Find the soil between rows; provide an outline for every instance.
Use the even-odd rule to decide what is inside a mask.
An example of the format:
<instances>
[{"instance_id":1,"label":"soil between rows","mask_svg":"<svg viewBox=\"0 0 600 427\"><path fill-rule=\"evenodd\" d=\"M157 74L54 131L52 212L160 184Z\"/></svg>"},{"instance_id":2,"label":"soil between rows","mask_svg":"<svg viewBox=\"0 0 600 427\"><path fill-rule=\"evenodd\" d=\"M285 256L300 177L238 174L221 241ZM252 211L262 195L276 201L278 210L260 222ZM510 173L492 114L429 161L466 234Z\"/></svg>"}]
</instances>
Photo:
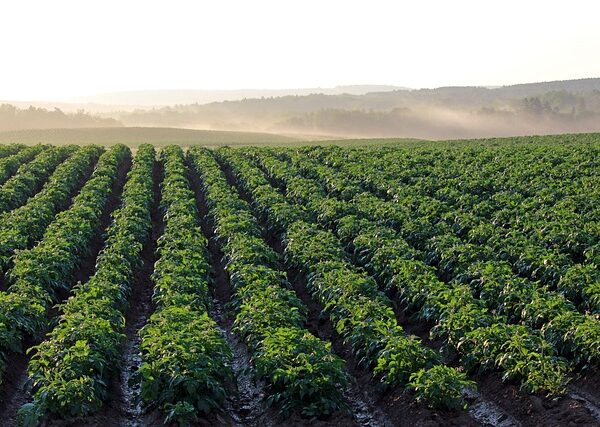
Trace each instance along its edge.
<instances>
[{"instance_id":1,"label":"soil between rows","mask_svg":"<svg viewBox=\"0 0 600 427\"><path fill-rule=\"evenodd\" d=\"M477 382L482 395L499 406L504 411L512 416L524 426L554 425L558 426L567 425L600 425L600 377L595 370L579 376L570 387L576 393L580 391L578 398L574 398L570 393L559 399L549 399L542 395L528 395L520 392L518 386L511 382L503 382L500 372L489 372L472 376ZM428 332L431 326L414 320L414 313L404 311L396 295L388 295L396 304L395 311L398 321L407 331L420 337L426 345L437 349L442 347L445 340L441 339L430 340ZM447 362L455 366L459 361L459 356L453 352L449 353ZM440 281L449 282L451 278L444 274L438 274ZM270 180L272 185L284 192L285 188ZM268 180L267 171L260 167ZM591 411L588 405L592 407Z\"/></svg>"},{"instance_id":2,"label":"soil between rows","mask_svg":"<svg viewBox=\"0 0 600 427\"><path fill-rule=\"evenodd\" d=\"M143 408L139 399L139 385L135 380L135 375L141 362L139 346L140 342L139 331L146 323L154 309L152 298L154 287L151 277L156 259L156 247L157 241L164 231L164 222L159 207L161 196L160 186L163 176L162 164L156 160L153 169L153 203L151 215L152 223L152 229L148 240L144 246L141 253L142 263L140 269L136 272L128 301L128 308L125 314L125 338L119 370L112 376L109 386L109 397L101 410L97 414L87 417L67 421L63 420L54 420L50 425L55 426L68 427L112 427L163 426L164 416L156 410L147 411Z\"/></svg>"},{"instance_id":3,"label":"soil between rows","mask_svg":"<svg viewBox=\"0 0 600 427\"><path fill-rule=\"evenodd\" d=\"M304 426L308 425L320 427L328 426L333 427L354 425L353 420L346 414L339 413L326 420L302 418L298 413L292 414L288 419L282 419L274 408L266 408L263 401L265 394L264 385L261 381L257 381L253 378L249 355L246 348L231 332L234 314L230 313L225 316L217 312L216 319L224 330L230 343L234 352L234 367L237 383L237 396L229 400L228 411L226 425L263 426ZM225 307L232 297L232 291L228 276L223 267L223 255L214 237L214 230L204 196L201 190L201 183L196 174L192 171L192 181L197 192L197 197L200 211L203 219L202 224L206 237L209 238L209 248L215 279L214 297L218 307Z\"/></svg>"},{"instance_id":4,"label":"soil between rows","mask_svg":"<svg viewBox=\"0 0 600 427\"><path fill-rule=\"evenodd\" d=\"M309 296L302 274L289 269L288 276L295 291L309 309L307 328L321 338L332 342L336 352L348 361L349 370L356 379L359 386L370 398L374 409L393 421L392 425L473 425L470 417L465 424L454 420L444 412L437 411L421 412L422 408L406 393L400 390L380 390L373 387L373 381L369 372L357 366L351 355L327 318L321 314L321 307ZM550 401L541 397L523 395L514 384L502 383L499 373L487 373L475 376L483 395L496 403L526 426L600 425L581 401L571 398ZM297 416L285 421L278 419L275 411L249 406L248 402L260 402L262 397L259 384L257 396L232 395L226 413L203 419L198 425L328 425L335 426L352 424L347 418L327 421L303 419ZM161 218L156 208L153 214L153 237L149 248L144 248L144 266L134 287L127 316L127 346L136 339L138 329L144 324L152 309L147 303L151 298L152 284L149 278L153 270L155 242L162 232ZM53 420L47 425L94 425L98 426L135 425L162 425L162 416L155 412L148 414L131 414L131 400L123 399L121 380L111 385L111 399L101 414L101 418L94 417L68 422ZM231 334L232 316L224 308L231 297L231 288L221 260L222 255L216 243L211 237L209 247L215 273L215 285L213 289L216 307L212 314L228 336L228 341L240 348L234 350L240 364L236 369L240 372L249 366L249 358L244 346ZM20 354L8 362L10 368L0 389L0 416L11 426L14 422L14 413L28 398L24 388L27 377L25 371L29 357ZM96 253L90 263L90 257L85 258L76 274L79 280L86 280L93 274L96 256L103 245L103 233L110 221L110 213L116 208L124 181L122 176L119 189L115 186L102 219L102 227L90 248ZM596 397L599 393L600 375L594 370L574 381L573 385ZM207 219L207 208L199 187L199 181L196 176L192 181L197 194L202 217L203 232L212 237L212 225ZM399 314L399 320L407 326L407 331L423 337L428 334L429 327L414 320L408 314L404 319ZM265 239L279 254L283 250L279 236L265 231ZM237 184L230 170L224 167L229 183ZM235 185L243 199L250 200L239 186ZM27 341L26 348L36 343ZM265 222L261 220L261 225L266 231ZM69 295L62 294L61 301ZM56 310L51 315L59 315Z\"/></svg>"},{"instance_id":5,"label":"soil between rows","mask_svg":"<svg viewBox=\"0 0 600 427\"><path fill-rule=\"evenodd\" d=\"M128 301L128 308L125 314L125 338L119 370L111 379L109 387L109 398L100 412L94 416L85 418L80 425L101 427L124 426L130 427L139 426L162 426L163 415L155 411L145 411L139 398L139 385L135 380L135 375L141 363L139 330L146 324L155 307L152 301L154 285L151 279L157 255L156 250L157 239L164 233L164 224L162 215L159 208L161 197L160 185L163 178L163 170L161 162L155 161L153 169L153 204L151 213L152 229L148 240L144 246L141 255L142 263L140 269L136 272Z\"/></svg>"},{"instance_id":6,"label":"soil between rows","mask_svg":"<svg viewBox=\"0 0 600 427\"><path fill-rule=\"evenodd\" d=\"M495 404L508 415L524 426L557 425L600 425L599 421L593 415L582 401L566 396L559 399L551 400L541 395L528 395L520 392L518 386L513 382L503 382L500 372L487 372L470 376L477 382L478 390L485 399ZM402 304L398 300L398 296L392 292L387 295L395 302L394 310L398 323L404 328L407 333L420 337L426 346L439 350L445 345L445 339L439 338L432 340L430 336L431 324L416 319L416 313L412 313ZM460 366L460 356L454 351L446 349L445 363L451 366ZM589 386L589 380L582 379L578 382L584 386Z\"/></svg>"},{"instance_id":7,"label":"soil between rows","mask_svg":"<svg viewBox=\"0 0 600 427\"><path fill-rule=\"evenodd\" d=\"M232 331L235 314L226 308L233 296L233 291L230 284L228 275L224 267L223 254L215 237L214 226L204 194L201 180L195 170L194 166L188 163L189 178L196 197L197 205L201 220L201 227L204 235L208 241L208 248L212 274L212 283L211 290L213 298L214 306L210 314L217 324L233 353L232 367L235 377L235 384L230 385L232 390L227 399L223 413L217 414L212 414L204 419L201 425L218 425L273 426L278 413L264 405L265 392L263 383L254 379L248 351L246 346Z\"/></svg>"}]
</instances>

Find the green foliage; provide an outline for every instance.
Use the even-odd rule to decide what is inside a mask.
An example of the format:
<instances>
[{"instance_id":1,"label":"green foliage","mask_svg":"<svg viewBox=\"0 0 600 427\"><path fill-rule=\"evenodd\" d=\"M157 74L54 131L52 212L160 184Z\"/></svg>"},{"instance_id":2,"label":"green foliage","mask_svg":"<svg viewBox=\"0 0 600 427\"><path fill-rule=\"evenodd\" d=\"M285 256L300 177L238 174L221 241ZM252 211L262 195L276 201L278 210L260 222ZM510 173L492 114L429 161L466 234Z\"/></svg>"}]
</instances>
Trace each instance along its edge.
<instances>
[{"instance_id":1,"label":"green foliage","mask_svg":"<svg viewBox=\"0 0 600 427\"><path fill-rule=\"evenodd\" d=\"M464 373L450 367L441 365L437 365L427 370L423 369L411 375L408 385L414 391L418 401L422 401L435 408L451 409L467 409L467 404L464 399L464 390L468 388L473 389L476 387L475 382L468 379Z\"/></svg>"},{"instance_id":2,"label":"green foliage","mask_svg":"<svg viewBox=\"0 0 600 427\"><path fill-rule=\"evenodd\" d=\"M439 355L431 349L424 347L418 337L410 336L408 340L401 336L402 331L398 328L394 328L388 338L385 346L379 353L374 373L382 375L382 379L385 383L390 385L407 383L413 373L420 369L432 366L439 362Z\"/></svg>"},{"instance_id":3,"label":"green foliage","mask_svg":"<svg viewBox=\"0 0 600 427\"><path fill-rule=\"evenodd\" d=\"M238 180L246 190L254 196L257 209L263 213L274 228L284 230L285 260L287 265L306 272L308 280L307 287L316 299L320 301L334 323L337 332L342 335L360 363L375 368L375 372L388 384L393 385L406 382L413 372L438 361L436 353L425 348L416 337L407 337L397 322L389 300L378 290L376 282L362 271L353 267L338 238L331 232L320 228L311 222L311 216L307 215L301 220L278 215L286 210L273 210L266 202L296 207L295 204L317 206L324 197L324 192L305 181L297 178L297 172L281 166L281 162L264 153L264 157L257 156L257 160L272 179L285 188L291 182L293 188L287 188L287 198L280 199L275 189L269 186L264 176L259 175L246 159L236 153L224 150L219 153L237 174ZM335 207L331 212L346 213L345 209ZM324 204L329 208L335 204Z\"/></svg>"},{"instance_id":4,"label":"green foliage","mask_svg":"<svg viewBox=\"0 0 600 427\"><path fill-rule=\"evenodd\" d=\"M80 149L62 164L57 167L39 193L29 199L26 204L14 210L1 214L0 231L0 272L5 272L10 265L12 255L16 250L25 249L42 238L47 225L54 219L56 213L67 207L77 190L86 179L92 171L94 164L102 152L102 148L95 146L89 146Z\"/></svg>"},{"instance_id":5,"label":"green foliage","mask_svg":"<svg viewBox=\"0 0 600 427\"><path fill-rule=\"evenodd\" d=\"M165 223L154 273L156 311L142 331L142 364L139 374L144 404L162 409L167 421L185 425L197 422L197 416L222 407L231 379L231 352L210 315L211 268L194 192L189 179L199 174L201 194L209 208L207 223L214 225L215 241L223 253L222 261L233 289L234 330L247 343L255 374L266 384L267 401L286 415L296 411L308 417L328 415L347 408L341 393L349 380L342 360L332 352L330 344L309 333L305 327L307 309L292 289L281 266L298 275L357 359L387 386L406 385L424 404L449 409L464 408L464 390L473 386L463 371L499 370L504 380L517 382L525 393L564 394L570 370L596 368L600 359L600 303L598 211L598 142L592 137L561 136L547 139L525 138L512 145L501 141L426 144L418 148L380 148L221 149L214 153L193 147L186 158L181 148L167 147L160 156L165 168L161 207ZM102 155L91 179L87 181L101 148L0 147L0 264L1 273L8 272L8 291L0 294L0 370L5 370L8 353L22 351L25 336L38 337L50 326L47 316L59 289L73 292L61 307L56 327L34 351L29 368L34 400L18 413L23 425L37 425L47 413L66 418L91 414L105 402L108 381L117 369L129 288L149 232L154 152L149 146L141 147L98 261L95 275L86 283L73 286L72 275L87 250L112 187L117 166L129 154L122 145ZM431 338L444 341L439 353L403 331L396 318L401 310L431 325ZM442 365L445 351L457 352L462 366L457 369ZM284 254L281 258L264 239L282 236ZM243 191L242 198L228 182L232 177Z\"/></svg>"},{"instance_id":6,"label":"green foliage","mask_svg":"<svg viewBox=\"0 0 600 427\"><path fill-rule=\"evenodd\" d=\"M229 275L235 294L231 305L238 310L233 327L248 343L257 377L266 381L268 393L267 404L276 405L283 415L287 416L296 410L308 417L329 415L339 410L348 410L341 393L349 380L342 359L333 354L330 344L319 339L304 329L306 308L290 287L284 274L277 270L279 261L278 255L266 245L258 225L248 205L235 195L235 189L229 186L215 159L205 150L194 149L189 152L188 158L202 179L204 192L215 227L215 233L224 254L225 267Z\"/></svg>"},{"instance_id":7,"label":"green foliage","mask_svg":"<svg viewBox=\"0 0 600 427\"><path fill-rule=\"evenodd\" d=\"M268 404L281 403L281 412L288 415L295 409L299 409L302 415L310 417L328 415L341 409L346 409L346 404L339 391L340 387L345 387L348 382L348 376L344 368L344 362L332 353L330 344L325 344L317 338L300 328L278 328L266 336L253 356L258 378L269 378L270 395L267 400Z\"/></svg>"},{"instance_id":8,"label":"green foliage","mask_svg":"<svg viewBox=\"0 0 600 427\"><path fill-rule=\"evenodd\" d=\"M474 144L472 149L433 149L426 150L310 148L298 150L246 149L241 153L223 149L219 151L274 229L285 231L287 263L309 274L309 289L335 317L348 315L346 296L366 294L339 244L353 255L352 261L364 267L390 294L433 324L432 337L447 339L447 345L462 353L468 365L488 366L490 356L470 349L465 343L479 334L497 343L492 360L512 362L491 365L505 371L505 378L520 381L523 389L562 394L568 369L559 354L581 368L597 364L597 337L600 327L591 316L577 313L577 309L594 311L598 282L593 274L597 236L597 207L590 203L589 194L597 194L594 158L598 146L573 143L569 148L524 146L515 150ZM281 205L287 201L288 206L312 209L299 221L286 219L268 204ZM504 333L507 323L519 323L518 339ZM343 242L336 242L333 235L315 226L315 222L337 233ZM555 373L544 382L539 376L544 368ZM591 262L586 268L576 267L575 259ZM583 187L564 180L565 175L580 183ZM521 167L525 158L532 169ZM526 345L527 352L518 351L519 345Z\"/></svg>"},{"instance_id":9,"label":"green foliage","mask_svg":"<svg viewBox=\"0 0 600 427\"><path fill-rule=\"evenodd\" d=\"M37 192L43 183L63 160L72 154L77 150L77 146L66 146L64 147L47 149L38 154L31 162L22 164L17 171L17 173L0 188L0 213L8 211L20 206L26 202L28 198Z\"/></svg>"},{"instance_id":10,"label":"green foliage","mask_svg":"<svg viewBox=\"0 0 600 427\"><path fill-rule=\"evenodd\" d=\"M490 327L477 329L468 333L458 343L457 348L464 354L463 362L469 369L479 364L482 369L499 369L504 372L503 379L511 379L522 378L521 390L529 393L545 392L549 395L560 395L565 393L565 375L568 370L566 363L555 356L552 347L538 335L530 333L525 326L517 325L495 324Z\"/></svg>"},{"instance_id":11,"label":"green foliage","mask_svg":"<svg viewBox=\"0 0 600 427\"><path fill-rule=\"evenodd\" d=\"M4 184L22 165L30 161L38 154L44 150L48 150L48 146L37 145L32 147L28 147L21 150L10 156L4 158L0 158L0 184Z\"/></svg>"},{"instance_id":12,"label":"green foliage","mask_svg":"<svg viewBox=\"0 0 600 427\"><path fill-rule=\"evenodd\" d=\"M28 367L28 372L32 381L34 401L22 408L23 423L49 412L65 418L89 415L99 409L107 397L110 376L115 373L119 361L125 323L124 312L130 284L140 263L142 247L147 240L151 228L152 172L156 153L151 146L142 146L138 151L123 191L121 207L113 213L113 220L108 229L105 245L98 257L94 276L86 283L77 285L72 296L62 306L62 313L58 324L45 340L37 346Z\"/></svg>"},{"instance_id":13,"label":"green foliage","mask_svg":"<svg viewBox=\"0 0 600 427\"><path fill-rule=\"evenodd\" d=\"M19 252L13 259L14 266L9 275L10 285L6 293L0 293L0 354L5 357L6 352L18 349L26 336L38 337L48 328L47 312L56 298L57 288L70 289L73 280L72 276L79 261L89 248L90 242L99 226L101 217L116 179L118 166L131 154L125 146L115 146L100 157L98 164L90 180L85 184L69 209L58 214L53 222L47 228L41 241L32 249Z\"/></svg>"},{"instance_id":14,"label":"green foliage","mask_svg":"<svg viewBox=\"0 0 600 427\"><path fill-rule=\"evenodd\" d=\"M517 148L474 144L467 150L463 145L456 149L428 147L424 150L311 148L297 150L243 150L294 203L308 203L315 213L306 217L339 234L356 263L362 265L393 296L433 324L432 337L447 339L447 344L455 349L470 334L476 331L505 342L498 351L509 353L516 363L505 367L512 373L504 377L519 380L524 388L561 394L567 371L564 360L554 356L560 354L580 369L597 364L597 337L600 327L593 317L576 311L594 310L597 281L593 274L597 233L597 208L590 202L590 194L597 194L597 169L593 160L598 150L597 143L586 145L575 141L569 147L547 146L521 146ZM519 353L500 330L508 323L521 323L520 338L528 344L529 352ZM557 374L545 383L537 377L543 364ZM223 150L244 174L250 169L239 159ZM538 360L531 370L512 368L527 364L529 360ZM577 266L577 262L589 262L589 267ZM464 354L471 364L474 354ZM300 181L307 191L301 195ZM479 362L486 363L486 357L481 355ZM531 168L523 168L523 158ZM464 345L459 350L469 353ZM574 181L564 181L567 175Z\"/></svg>"},{"instance_id":15,"label":"green foliage","mask_svg":"<svg viewBox=\"0 0 600 427\"><path fill-rule=\"evenodd\" d=\"M179 147L169 146L162 151L161 156L165 171L161 192L161 207L165 224L164 234L158 240L158 258L153 276L155 287L154 299L156 310L140 333L142 363L139 370L142 400L146 405L159 407L166 415L166 422L175 421L182 425L187 425L195 419L197 414L221 408L226 396L226 383L232 380L231 360L232 356L231 350L214 322L207 313L210 302L208 286L210 272L207 250L207 242L198 223L199 217L194 194L188 181L183 152Z\"/></svg>"},{"instance_id":16,"label":"green foliage","mask_svg":"<svg viewBox=\"0 0 600 427\"><path fill-rule=\"evenodd\" d=\"M141 398L145 401L156 405L166 412L170 412L172 407L180 408L182 403L188 403L183 408L189 409L190 404L195 410L191 415L199 412L206 413L221 406L226 396L224 383L232 378L230 367L231 351L221 335L214 321L205 313L199 313L189 306L177 306L173 305L159 310L151 316L148 323L140 332L143 361L139 371L141 382ZM177 418L182 417L181 413L177 412Z\"/></svg>"}]
</instances>

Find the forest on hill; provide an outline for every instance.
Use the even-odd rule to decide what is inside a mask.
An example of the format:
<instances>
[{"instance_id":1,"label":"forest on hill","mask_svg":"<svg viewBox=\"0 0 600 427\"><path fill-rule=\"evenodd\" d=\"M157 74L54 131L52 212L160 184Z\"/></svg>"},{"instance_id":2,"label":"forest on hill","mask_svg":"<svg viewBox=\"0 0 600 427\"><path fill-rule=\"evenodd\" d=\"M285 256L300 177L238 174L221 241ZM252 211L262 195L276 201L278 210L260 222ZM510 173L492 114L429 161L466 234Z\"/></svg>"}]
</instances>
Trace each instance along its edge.
<instances>
[{"instance_id":1,"label":"forest on hill","mask_svg":"<svg viewBox=\"0 0 600 427\"><path fill-rule=\"evenodd\" d=\"M113 115L128 126L169 126L227 130L261 131L281 133L327 135L343 137L413 137L436 139L600 131L600 79L582 79L556 82L525 84L494 88L478 87L447 87L432 89L381 91L359 95L345 94L331 95L315 93L309 95L257 98L202 104L190 104L117 113Z\"/></svg>"},{"instance_id":2,"label":"forest on hill","mask_svg":"<svg viewBox=\"0 0 600 427\"><path fill-rule=\"evenodd\" d=\"M347 87L349 93L333 93L327 90L308 94L247 98L218 102L204 103L198 102L151 108L144 107L133 110L129 107L89 104L89 111L80 108L80 103L73 112L66 108L18 107L8 104L0 105L0 132L27 129L138 127L181 128L246 132L261 132L308 137L370 138L395 137L442 139L594 132L600 131L600 79L573 80L494 87L446 87L414 90L401 88L394 90L384 86L378 92L358 93L369 86ZM180 91L180 99L193 100L195 91ZM148 100L154 92L141 92L136 95L140 100ZM135 95L124 93L121 98Z\"/></svg>"},{"instance_id":3,"label":"forest on hill","mask_svg":"<svg viewBox=\"0 0 600 427\"><path fill-rule=\"evenodd\" d=\"M31 106L23 109L10 104L0 104L0 131L9 131L25 129L77 128L98 128L122 126L122 123L113 118L96 116L81 110L74 113L65 112L58 108L49 109Z\"/></svg>"}]
</instances>

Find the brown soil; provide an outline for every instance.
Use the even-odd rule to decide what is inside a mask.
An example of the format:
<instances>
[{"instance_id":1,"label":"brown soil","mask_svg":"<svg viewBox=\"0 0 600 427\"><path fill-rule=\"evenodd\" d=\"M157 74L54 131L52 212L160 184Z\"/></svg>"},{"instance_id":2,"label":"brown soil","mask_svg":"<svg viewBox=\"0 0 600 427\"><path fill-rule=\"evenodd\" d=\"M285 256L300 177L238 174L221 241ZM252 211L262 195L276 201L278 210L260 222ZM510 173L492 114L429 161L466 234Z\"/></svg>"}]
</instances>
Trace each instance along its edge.
<instances>
[{"instance_id":1,"label":"brown soil","mask_svg":"<svg viewBox=\"0 0 600 427\"><path fill-rule=\"evenodd\" d=\"M265 386L253 378L249 354L245 345L232 333L233 315L226 307L232 296L232 290L222 262L222 254L214 237L214 231L198 178L192 171L190 176L197 198L203 232L209 240L209 250L213 272L213 288L214 308L210 311L234 353L233 367L236 377L223 412L212 414L199 420L195 425L206 426L326 426L337 427L351 425L428 426L479 425L468 413L432 410L417 403L412 395L401 388L383 388L367 369L358 365L349 348L335 331L327 315L322 312L322 306L312 299L306 287L306 277L300 272L280 266L287 274L292 287L308 309L306 328L320 338L332 342L334 351L346 361L348 371L355 380L355 384L345 391L345 397L351 404L354 417L340 413L325 420L301 418L297 413L284 421L275 410L264 407ZM50 420L45 425L63 426L161 426L164 416L155 410L145 412L138 403L136 386L126 384L139 365L139 340L137 333L153 310L151 300L153 285L150 279L155 259L156 240L162 234L163 224L159 211L156 207L153 212L153 228L151 242L144 248L142 269L134 282L126 319L126 342L123 353L122 370L110 383L110 399L100 413L93 417L68 421ZM571 382L569 396L554 400L522 394L515 384L502 382L500 373L492 372L474 376L483 399L494 403L519 424L525 426L600 426L600 372L592 369ZM26 368L30 355L10 354L7 363L9 367L0 388L0 416L4 421L1 425L15 425L15 414L19 407L28 401ZM110 215L117 206L130 163L119 168L119 176L102 217L102 225L75 275L77 281L86 281L94 273L96 256L104 244L103 233L110 221ZM395 309L397 319L407 332L421 337L426 345L439 349L443 344L443 340L429 340L430 325L415 318L399 304ZM279 253L283 252L282 239L267 227L264 218L259 218L266 242ZM228 180L246 201L251 200L237 184L227 165L221 164ZM158 168L155 172L155 199L160 197L158 184L160 173ZM60 312L52 308L48 318L55 318ZM23 347L28 348L37 343L28 339ZM67 291L59 294L60 302L68 297ZM450 355L449 363L456 363L456 355Z\"/></svg>"},{"instance_id":2,"label":"brown soil","mask_svg":"<svg viewBox=\"0 0 600 427\"><path fill-rule=\"evenodd\" d=\"M600 425L600 377L597 372L591 372L574 383L571 387L577 398L570 394L560 399L553 400L540 396L526 395L520 392L515 384L502 382L500 373L494 372L472 378L477 380L482 397L494 403L506 413L525 426L544 425ZM402 306L393 295L389 295L395 303L395 312L398 322L409 333L419 336L427 346L437 349L441 348L445 343L444 339L430 340L429 335L430 326L425 322L416 321ZM459 358L457 354L450 352L446 357L446 362L451 365L459 365ZM440 280L447 282L452 279L449 275L440 274L435 265ZM271 184L277 187L276 183L271 180ZM261 168L266 175L267 171Z\"/></svg>"},{"instance_id":3,"label":"brown soil","mask_svg":"<svg viewBox=\"0 0 600 427\"><path fill-rule=\"evenodd\" d=\"M160 197L160 185L163 173L162 166L159 162L155 162L153 173L153 198L154 202L151 215L152 221L152 228L150 238L142 249L142 266L135 276L128 303L128 309L125 317L126 323L125 332L126 338L123 349L119 372L112 376L109 387L109 399L98 413L92 416L67 421L63 420L55 420L49 425L71 427L80 426L107 427L128 426L162 426L164 417L156 410L145 411L139 399L139 385L135 380L135 375L141 362L139 346L140 342L139 331L146 323L154 308L152 297L154 286L151 277L156 259L156 244L159 237L164 233L164 222L159 209Z\"/></svg>"},{"instance_id":4,"label":"brown soil","mask_svg":"<svg viewBox=\"0 0 600 427\"><path fill-rule=\"evenodd\" d=\"M483 373L477 377L481 393L509 413L524 426L600 426L600 421L594 418L582 402L567 396L556 400L547 399L542 396L528 395L521 393L516 385L509 383L503 383L499 373Z\"/></svg>"},{"instance_id":5,"label":"brown soil","mask_svg":"<svg viewBox=\"0 0 600 427\"><path fill-rule=\"evenodd\" d=\"M188 164L189 177L196 196L198 209L200 214L202 231L208 241L208 247L212 272L212 290L214 306L210 314L215 320L233 352L232 366L236 379L228 398L223 413L213 415L204 420L202 425L218 425L270 426L274 425L273 420L277 418L276 412L264 405L263 401L266 394L262 382L256 381L251 371L250 356L246 346L232 331L234 314L226 309L227 305L232 299L233 294L228 275L224 268L223 259L223 254L215 238L214 227L202 189L202 184L193 166Z\"/></svg>"},{"instance_id":6,"label":"brown soil","mask_svg":"<svg viewBox=\"0 0 600 427\"><path fill-rule=\"evenodd\" d=\"M19 408L28 401L29 395L27 391L28 385L27 366L31 357L29 354L17 353L12 353L7 356L6 364L7 368L5 372L3 381L0 385L0 418L8 421L9 424L16 424L16 414ZM29 348L37 343L28 338L22 347Z\"/></svg>"},{"instance_id":7,"label":"brown soil","mask_svg":"<svg viewBox=\"0 0 600 427\"><path fill-rule=\"evenodd\" d=\"M570 396L554 401L543 397L523 395L514 384L502 383L500 373L491 373L483 377L475 377L481 392L481 396L484 400L497 405L499 409L520 424L527 425L600 425L596 411L599 381L597 374L591 374L577 382L575 386L580 388L585 393L580 393L577 399ZM426 345L436 348L443 346L444 340L439 339L432 341L429 338L430 325L418 321L398 305L395 309L397 319L407 332L421 337ZM269 241L276 250L281 251L281 245L276 236L270 236ZM235 178L226 164L222 166L231 184L235 184ZM458 360L456 355L450 354L448 362L456 364ZM453 422L451 418L443 417L441 423L445 425ZM346 357L341 349L339 354L351 362L351 355ZM296 289L300 296L305 290L305 286ZM249 201L250 197L241 190L242 197ZM580 400L581 394L588 398L585 403ZM273 181L269 180L274 187L284 191ZM390 398L395 401L402 402L401 398ZM332 338L336 348L336 339ZM596 405L590 410L590 405ZM421 419L428 419L421 415Z\"/></svg>"}]
</instances>

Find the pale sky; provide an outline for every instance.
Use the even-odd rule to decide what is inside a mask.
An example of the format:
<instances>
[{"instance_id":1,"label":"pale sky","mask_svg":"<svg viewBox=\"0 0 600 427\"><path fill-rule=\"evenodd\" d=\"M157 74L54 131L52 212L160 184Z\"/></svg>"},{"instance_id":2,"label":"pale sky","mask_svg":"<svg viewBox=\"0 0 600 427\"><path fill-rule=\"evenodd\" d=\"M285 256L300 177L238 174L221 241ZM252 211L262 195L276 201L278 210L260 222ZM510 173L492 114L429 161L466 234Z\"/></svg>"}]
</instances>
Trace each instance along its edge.
<instances>
[{"instance_id":1,"label":"pale sky","mask_svg":"<svg viewBox=\"0 0 600 427\"><path fill-rule=\"evenodd\" d=\"M353 84L390 84L417 88L453 85L494 85L600 76L600 3L593 0L548 1L526 0L483 1L399 1L305 0L301 1L225 0L218 1L56 0L10 0L0 2L0 100L57 100L112 91L158 89L263 89L319 87Z\"/></svg>"}]
</instances>

